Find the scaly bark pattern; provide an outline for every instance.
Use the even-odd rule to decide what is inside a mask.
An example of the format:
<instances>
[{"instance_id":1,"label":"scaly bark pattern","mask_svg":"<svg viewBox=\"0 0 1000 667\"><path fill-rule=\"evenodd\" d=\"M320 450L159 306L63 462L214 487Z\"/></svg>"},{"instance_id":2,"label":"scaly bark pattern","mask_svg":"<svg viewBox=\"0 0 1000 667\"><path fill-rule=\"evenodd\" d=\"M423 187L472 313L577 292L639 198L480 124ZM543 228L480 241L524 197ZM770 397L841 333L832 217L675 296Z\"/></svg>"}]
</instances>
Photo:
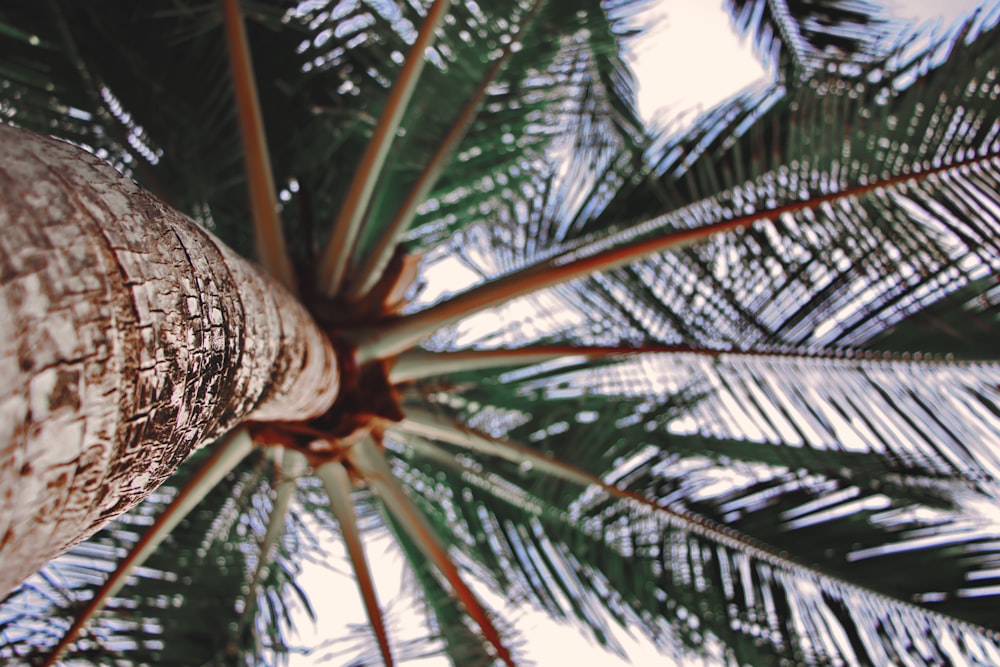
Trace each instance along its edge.
<instances>
[{"instance_id":1,"label":"scaly bark pattern","mask_svg":"<svg viewBox=\"0 0 1000 667\"><path fill-rule=\"evenodd\" d=\"M324 413L336 398L339 383L336 359L328 340L290 294L195 223L163 204L94 156L68 144L0 124L0 378L0 597L48 560L131 507L162 483L192 451L245 420L302 420Z\"/></svg>"}]
</instances>

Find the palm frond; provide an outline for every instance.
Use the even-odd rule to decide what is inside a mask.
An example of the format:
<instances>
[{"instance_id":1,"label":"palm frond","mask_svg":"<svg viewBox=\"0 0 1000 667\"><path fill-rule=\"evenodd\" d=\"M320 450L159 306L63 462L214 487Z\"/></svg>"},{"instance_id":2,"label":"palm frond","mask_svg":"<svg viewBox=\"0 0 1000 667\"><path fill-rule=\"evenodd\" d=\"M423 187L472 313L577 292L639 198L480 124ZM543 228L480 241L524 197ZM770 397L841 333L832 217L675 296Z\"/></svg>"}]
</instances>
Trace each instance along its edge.
<instances>
[{"instance_id":1,"label":"palm frond","mask_svg":"<svg viewBox=\"0 0 1000 667\"><path fill-rule=\"evenodd\" d=\"M425 63L424 52L432 43L438 27L444 21L451 0L434 0L421 24L418 34L408 54L403 60L403 65L398 77L394 82L384 108L332 227L330 237L321 256L319 267L320 289L330 296L337 295L348 267L348 262L377 182L387 159L391 145L415 90Z\"/></svg>"},{"instance_id":2,"label":"palm frond","mask_svg":"<svg viewBox=\"0 0 1000 667\"><path fill-rule=\"evenodd\" d=\"M468 131L489 90L510 59L519 43L514 41L514 36L525 31L536 13L544 3L539 0L522 19L522 25L516 27L503 43L498 56L492 62L483 77L455 120L393 216L391 222L360 261L359 277L348 285L348 298L358 300L365 295L375 286L417 213L418 207L425 201L446 167L452 161L456 149Z\"/></svg>"},{"instance_id":3,"label":"palm frond","mask_svg":"<svg viewBox=\"0 0 1000 667\"><path fill-rule=\"evenodd\" d=\"M358 586L364 602L371 626L378 640L380 651L386 667L392 667L394 662L381 610L376 594L372 575L365 552L353 507L351 496L352 483L344 465L336 460L320 465L316 471L329 497L331 510L337 519L351 560Z\"/></svg>"},{"instance_id":4,"label":"palm frond","mask_svg":"<svg viewBox=\"0 0 1000 667\"><path fill-rule=\"evenodd\" d=\"M818 615L792 620L798 612L771 608L773 643L765 649L801 661L895 659L867 639L886 619L919 617L918 627L946 632L960 644L978 631L930 612L918 612L902 600L992 625L989 594L995 537L984 513L997 489L988 450L969 454L961 441L937 442L932 449L956 460L944 466L913 451L863 450L830 442L794 444L793 437L773 431L772 442L735 441L732 435L681 436L694 428L720 427L719 413L740 406L759 420L794 419L772 392L768 403L767 392L738 396L723 387L691 404L687 398L672 406L668 396L692 377L678 372L679 355L644 355L593 369L542 364L506 373L494 384L481 375L477 383L460 382L438 395L438 409L489 435L483 447L463 448L463 453L423 443L428 439L463 445L461 434L445 438L433 428L408 429L405 421L395 450L401 456L398 473L423 492L426 511L464 517L457 527L453 519L454 544L463 545L513 598L528 597L556 616L576 615L607 639L604 615L625 624L639 624L669 644L659 617L678 626L662 605L700 600L706 610L729 607L733 616L714 619L716 626L701 619L698 637L710 631L726 650L749 658L754 625L741 626L762 611L739 608L732 598L705 604L701 587L696 592L660 589L659 602L620 599L619 594L641 597L641 585L628 582L662 581L664 572L687 568L731 591L741 587L773 601L767 604L813 605L812 598L824 601L805 613ZM751 566L733 564L754 550L746 545L729 554L709 528L681 530L686 536L673 545L682 551L663 555L665 537L651 538L651 524L582 482L588 474L668 508L688 512L724 533L724 524L752 537L752 544L772 544L780 555ZM866 375L886 371L885 362L795 360L834 379L838 373ZM621 551L618 569L606 561L581 570L580 560L598 548L581 537L566 536L571 529L605 540ZM530 445L536 454L503 464L489 454L504 444L497 437ZM895 362L897 374L915 373L911 391L940 383L926 379L927 366ZM641 544L664 559L651 572L634 572ZM755 357L731 377L759 377L772 362ZM981 647L965 646L952 656L977 656L977 650L996 651L996 637L987 636ZM916 564L932 562L934 575L917 582L908 575ZM704 363L705 375L725 376L730 359ZM930 641L923 657L933 660L953 649ZM812 626L811 637L827 635L826 646L816 647L794 622ZM551 474L563 461L579 468L580 475ZM704 562L689 562L684 550L707 554ZM812 400L813 416L836 413ZM770 385L794 391L788 375ZM828 616L845 625L830 631L821 619ZM806 576L791 563L810 564L816 574ZM892 383L873 378L873 387L902 385L898 377ZM847 607L864 606L873 616L847 612ZM932 532L950 524L954 528L935 539ZM858 423L860 416L843 415L843 424ZM788 374L792 377L809 377L803 367ZM788 603L774 603L775 596L788 595ZM864 401L856 389L844 394ZM454 471L443 483L442 470ZM701 538L715 545L694 545ZM837 636L852 638L843 646Z\"/></svg>"},{"instance_id":5,"label":"palm frond","mask_svg":"<svg viewBox=\"0 0 1000 667\"><path fill-rule=\"evenodd\" d=\"M429 628L432 636L443 644L442 651L455 665L467 665L471 667L486 667L494 665L496 661L495 655L476 627L472 627L461 606L449 589L435 574L435 567L391 515L386 515L386 522L410 564L420 597L428 613ZM501 632L509 645L512 631L503 627Z\"/></svg>"},{"instance_id":6,"label":"palm frond","mask_svg":"<svg viewBox=\"0 0 1000 667\"><path fill-rule=\"evenodd\" d=\"M480 268L492 277L591 247L622 247L682 229L708 229L746 221L742 227L691 247L648 258L552 295L572 312L588 292L590 303L619 314L618 340L641 340L719 348L830 349L864 346L890 328L908 328L918 321L937 338L936 350L990 359L996 352L981 332L990 330L997 318L991 283L998 272L996 240L997 126L992 88L996 25L996 12L983 14L947 38L906 59L892 58L864 79L818 74L806 86L746 92L707 114L681 137L667 138L650 151L651 174L624 184L610 200L597 185L580 210L566 209L548 224L567 232L535 257ZM507 225L502 217L486 235L464 237L462 250L472 263L519 238L526 249L539 225L527 214ZM591 317L585 310L580 317L591 329L568 331L570 337L611 342L616 338L607 317ZM954 323L920 313L937 302L952 308Z\"/></svg>"},{"instance_id":7,"label":"palm frond","mask_svg":"<svg viewBox=\"0 0 1000 667\"><path fill-rule=\"evenodd\" d=\"M572 441L583 428L591 433L602 420L614 430L606 437L624 447L654 447L673 454L672 439L691 442L684 456L707 456L746 460L793 471L805 470L846 486L860 486L915 502L949 505L954 494L991 498L997 494L997 459L990 443L1000 439L996 418L995 365L841 360L724 355L714 358L694 354L650 354L592 367L584 363L540 364L473 383L459 375L452 380L452 396L429 394L445 410L457 410L471 425L493 435L514 434L523 442L550 442L558 433ZM603 466L613 467L615 458L627 453L607 445L602 459L586 458L571 447L563 457L599 475ZM672 407L666 396L698 387L695 400L686 398ZM956 410L983 410L974 419L949 419ZM657 433L664 429L671 435L657 445L639 433ZM602 404L614 395L620 412L611 416ZM960 432L964 424L976 424L977 431ZM626 437L626 428L637 428L636 436ZM978 375L978 384L965 384ZM964 378L954 385L948 378Z\"/></svg>"},{"instance_id":8,"label":"palm frond","mask_svg":"<svg viewBox=\"0 0 1000 667\"><path fill-rule=\"evenodd\" d=\"M252 456L214 488L134 573L120 591L112 594L64 655L65 660L102 660L101 656L115 655L120 664L140 664L152 661L161 664L280 664L287 656L292 606L309 609L308 601L293 582L299 566L290 556L296 551L290 543L282 544L271 570L262 581L254 620L241 630L238 621L249 591L250 579L257 566L257 538L263 534L270 505L267 460ZM6 662L40 662L47 657L110 573L114 573L138 544L144 529L167 508L192 470L197 469L203 457L195 457L175 477L141 505L43 569L8 597L4 604L0 628L4 640L0 655ZM221 623L206 623L205 619L229 619Z\"/></svg>"},{"instance_id":9,"label":"palm frond","mask_svg":"<svg viewBox=\"0 0 1000 667\"><path fill-rule=\"evenodd\" d=\"M491 618L489 613L464 581L448 554L448 549L420 510L412 501L397 480L375 443L369 439L364 439L346 451L347 461L367 482L428 560L447 583L453 596L461 603L469 617L473 619L499 659L510 667L514 664L509 650L505 645Z\"/></svg>"},{"instance_id":10,"label":"palm frond","mask_svg":"<svg viewBox=\"0 0 1000 667\"><path fill-rule=\"evenodd\" d=\"M621 56L620 33L632 24L645 2L627 1L603 7L599 2L570 6L549 1L528 9L514 8L508 16L500 5L491 9L489 22L476 15L456 23L458 39L454 41L454 64L427 82L429 99L439 100L441 111L428 107L418 110L425 125L436 119L437 124L420 133L408 131L407 138L431 155L450 126L452 119L481 84L484 71L502 54L499 45L510 42L517 46L489 88L452 160L418 212L407 241L410 247L427 247L453 233L483 220L487 205L499 211L506 210L505 199L513 193L534 190L552 167L551 151L571 149L599 164L618 154L635 157L644 132L634 105L634 81ZM407 190L402 184L415 181L427 159L394 161L401 176L387 175L400 186L389 188L382 206L390 216ZM486 55L469 51L483 46L470 32L473 27L497 35L496 42ZM376 224L369 227L370 245L382 227ZM406 169L413 173L402 181ZM519 26L512 35L510 26Z\"/></svg>"},{"instance_id":11,"label":"palm frond","mask_svg":"<svg viewBox=\"0 0 1000 667\"><path fill-rule=\"evenodd\" d=\"M0 101L11 121L43 132L60 126L61 135L96 149L181 210L202 221L243 254L250 254L249 211L241 163L242 151L224 47L221 6L210 0L186 0L168 10L107 0L85 6L53 0L47 3L12 3L0 13L4 41L16 50ZM531 183L545 164L546 147L566 129L585 121L593 128L582 135L614 152L641 138L641 124L634 110L634 83L620 55L620 39L643 3L632 0L609 5L610 22L599 2L585 8L553 3L541 7L525 32L512 32L530 10L510 1L487 12L456 2L439 32L415 100L407 107L378 184L353 261L362 261L450 127L455 112L473 94L503 43L518 45L503 75L490 86L451 167L443 172L409 243L425 246L441 237L441 231L461 228L481 218L479 200L484 189L507 190ZM301 264L310 264L357 168L357 156L362 154L423 13L409 3L260 3L244 2L249 49L268 56L254 58L261 110L291 249Z\"/></svg>"},{"instance_id":12,"label":"palm frond","mask_svg":"<svg viewBox=\"0 0 1000 667\"><path fill-rule=\"evenodd\" d=\"M408 463L400 474L418 488L423 487L428 504L454 514L466 540L456 542L487 565L493 577L505 572L507 580L494 579L494 584L514 597L526 596L555 617L575 616L593 630L599 641L610 642L609 618L629 627L639 627L663 645L681 653L752 663L783 656L801 663L822 664L831 661L890 662L902 655L885 646L918 644L924 659L976 659L997 652L995 638L983 638L974 628L953 619L926 612L832 578L793 567L787 557L771 558L753 549L711 536L719 527L707 520L683 528L665 518L668 513L625 507L591 491L577 489L575 501L568 506L558 502L573 492L554 482L525 473L486 472L484 460L436 455L413 441L399 450ZM867 638L881 631L890 636L875 644ZM441 473L455 467L455 475Z\"/></svg>"},{"instance_id":13,"label":"palm frond","mask_svg":"<svg viewBox=\"0 0 1000 667\"><path fill-rule=\"evenodd\" d=\"M825 0L818 2L795 0L728 0L724 4L738 32L751 37L756 50L768 65L777 68L785 78L832 64L842 66L848 71L855 70L885 55L902 28L897 21L893 21L885 8L879 4L866 1Z\"/></svg>"}]
</instances>

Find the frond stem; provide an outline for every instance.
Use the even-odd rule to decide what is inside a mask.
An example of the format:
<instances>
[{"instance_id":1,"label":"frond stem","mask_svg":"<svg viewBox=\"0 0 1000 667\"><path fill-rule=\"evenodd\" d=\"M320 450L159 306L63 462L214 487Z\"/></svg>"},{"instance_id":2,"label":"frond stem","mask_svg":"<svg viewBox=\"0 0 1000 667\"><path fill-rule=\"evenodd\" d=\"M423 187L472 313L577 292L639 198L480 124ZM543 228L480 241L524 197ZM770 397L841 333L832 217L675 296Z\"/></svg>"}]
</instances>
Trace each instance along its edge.
<instances>
[{"instance_id":1,"label":"frond stem","mask_svg":"<svg viewBox=\"0 0 1000 667\"><path fill-rule=\"evenodd\" d=\"M383 455L371 438L366 438L346 451L348 461L364 479L418 546L448 582L457 598L463 605L466 611L479 626L485 637L497 652L497 656L509 667L515 667L509 651L504 645L499 634L482 605L462 579L445 546L435 532L429 521L407 495L391 471Z\"/></svg>"},{"instance_id":2,"label":"frond stem","mask_svg":"<svg viewBox=\"0 0 1000 667\"><path fill-rule=\"evenodd\" d=\"M389 382L395 384L458 373L483 370L508 366L527 366L569 356L592 358L619 357L642 354L677 354L706 356L717 359L721 357L771 357L785 359L818 360L834 360L847 363L859 363L864 361L938 363L989 363L989 360L976 360L970 359L954 362L933 354L916 354L855 349L823 350L777 348L773 349L721 349L687 345L642 344L613 346L533 345L517 348L474 349L439 352L412 350L404 352L396 358L389 373Z\"/></svg>"},{"instance_id":3,"label":"frond stem","mask_svg":"<svg viewBox=\"0 0 1000 667\"><path fill-rule=\"evenodd\" d=\"M282 454L282 463L280 467L280 477L277 481L275 495L264 537L261 543L259 560L239 623L240 628L244 628L256 612L257 596L261 584L267 576L270 566L276 555L278 543L284 532L287 517L296 489L297 480L306 470L307 462L303 454L292 448L275 447L274 451Z\"/></svg>"},{"instance_id":4,"label":"frond stem","mask_svg":"<svg viewBox=\"0 0 1000 667\"><path fill-rule=\"evenodd\" d=\"M352 181L345 199L333 224L332 234L321 255L319 267L320 291L329 296L336 296L340 291L362 223L387 155L426 61L424 54L432 42L435 31L442 21L450 4L450 0L435 0L430 8L417 37L407 56L402 70L393 85L388 99Z\"/></svg>"},{"instance_id":5,"label":"frond stem","mask_svg":"<svg viewBox=\"0 0 1000 667\"><path fill-rule=\"evenodd\" d=\"M450 161L452 156L471 125L485 97L489 87L506 65L514 51L516 40L512 37L485 73L477 88L422 171L417 181L406 196L386 230L381 234L359 269L356 280L345 287L345 294L349 299L358 300L368 294L378 281L392 257L396 247L416 215L418 207L423 203ZM524 17L519 33L523 33L545 0L537 0L530 13Z\"/></svg>"},{"instance_id":6,"label":"frond stem","mask_svg":"<svg viewBox=\"0 0 1000 667\"><path fill-rule=\"evenodd\" d=\"M761 220L770 220L829 202L860 196L918 179L924 180L937 174L996 160L996 152L923 170L918 173L895 176L763 211L650 237L640 235L636 240L627 240L649 223L641 223L626 231L579 248L563 252L547 259L468 290L427 309L353 333L358 345L358 363L397 355L413 347L422 339L442 327L447 326L471 315L541 289L583 278L595 273L615 269L648 256L675 250L701 242L718 233L738 230Z\"/></svg>"},{"instance_id":7,"label":"frond stem","mask_svg":"<svg viewBox=\"0 0 1000 667\"><path fill-rule=\"evenodd\" d=\"M378 600L371 571L367 562L351 494L353 484L347 471L341 461L329 461L316 468L315 474L320 479L329 498L329 506L340 527L356 577L356 582L363 599L368 617L377 638L386 667L392 667L394 663L381 609Z\"/></svg>"},{"instance_id":8,"label":"frond stem","mask_svg":"<svg viewBox=\"0 0 1000 667\"><path fill-rule=\"evenodd\" d=\"M560 460L544 455L530 447L492 437L454 421L445 421L426 411L407 408L407 419L392 425L396 429L419 439L406 442L436 460L458 467L466 474L479 475L431 441L444 442L486 455L495 456L519 465L530 464L532 470L586 487L596 486L612 497L636 504L656 513L674 527L697 535L731 550L738 551L773 567L834 588L849 588L960 627L966 632L985 635L995 641L998 634L987 628L898 599L827 573L815 566L801 563L790 556L733 529L679 507L662 505L641 494L609 484L599 477Z\"/></svg>"},{"instance_id":9,"label":"frond stem","mask_svg":"<svg viewBox=\"0 0 1000 667\"><path fill-rule=\"evenodd\" d=\"M147 559L171 532L226 475L236 467L253 449L253 442L245 429L241 428L232 432L215 446L210 456L179 492L175 498L134 546L132 550L80 612L42 666L53 667L59 662L60 658L92 616L100 610L108 599L118 593L124 585L129 575Z\"/></svg>"},{"instance_id":10,"label":"frond stem","mask_svg":"<svg viewBox=\"0 0 1000 667\"><path fill-rule=\"evenodd\" d=\"M240 0L223 0L225 32L229 56L244 154L244 159L254 230L256 253L264 268L294 294L296 283L283 233L273 173L265 135L259 98Z\"/></svg>"}]
</instances>

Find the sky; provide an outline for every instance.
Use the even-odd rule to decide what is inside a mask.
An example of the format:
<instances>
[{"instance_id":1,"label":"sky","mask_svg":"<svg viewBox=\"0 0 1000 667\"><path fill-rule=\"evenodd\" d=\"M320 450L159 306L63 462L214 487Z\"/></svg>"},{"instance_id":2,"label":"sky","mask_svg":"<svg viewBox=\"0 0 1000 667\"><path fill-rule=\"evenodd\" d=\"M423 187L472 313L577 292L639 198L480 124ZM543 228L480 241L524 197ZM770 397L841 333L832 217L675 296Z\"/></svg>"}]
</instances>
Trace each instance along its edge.
<instances>
[{"instance_id":1,"label":"sky","mask_svg":"<svg viewBox=\"0 0 1000 667\"><path fill-rule=\"evenodd\" d=\"M733 34L729 20L718 1L662 0L649 11L656 28L632 45L631 62L639 81L639 109L646 122L663 122L686 118L709 108L743 88L762 81L767 75L752 53L750 45ZM518 652L538 665L593 664L596 659L605 667L624 665L666 665L670 662L647 641L619 631L617 638L630 657L629 661L605 652L575 627L556 624L546 616L523 608L508 610L522 644ZM358 635L344 623L363 624L365 616L353 579L348 572L337 573L307 564L299 583L310 594L320 620L315 626L307 619L298 622L300 645L313 646L330 637ZM376 563L380 600L391 601L395 616L407 617L404 596L400 595L402 560L390 542L384 539L367 545L368 558ZM900 18L922 21L941 16L947 24L979 4L973 0L897 0L891 4ZM336 654L336 650L351 646L347 641L307 656L293 656L291 667L347 664L352 653ZM460 287L462 267L442 262L440 273L448 276L448 281L433 281L434 271L426 275L431 281L430 291L420 295L423 302ZM422 628L396 626L391 629L394 640L420 636ZM451 664L441 657L403 662L412 667L433 667ZM492 594L480 586L475 591L488 601ZM470 270L467 281L477 279ZM332 545L338 555L343 549ZM345 562L336 556L331 561Z\"/></svg>"},{"instance_id":2,"label":"sky","mask_svg":"<svg viewBox=\"0 0 1000 667\"><path fill-rule=\"evenodd\" d=\"M640 113L647 122L670 119L680 115L687 116L710 108L744 87L765 79L767 74L754 56L748 41L739 39L732 31L728 15L721 9L721 3L709 1L687 2L680 0L661 0L656 7L648 12L655 28L634 43L631 63L639 82L638 100Z\"/></svg>"}]
</instances>

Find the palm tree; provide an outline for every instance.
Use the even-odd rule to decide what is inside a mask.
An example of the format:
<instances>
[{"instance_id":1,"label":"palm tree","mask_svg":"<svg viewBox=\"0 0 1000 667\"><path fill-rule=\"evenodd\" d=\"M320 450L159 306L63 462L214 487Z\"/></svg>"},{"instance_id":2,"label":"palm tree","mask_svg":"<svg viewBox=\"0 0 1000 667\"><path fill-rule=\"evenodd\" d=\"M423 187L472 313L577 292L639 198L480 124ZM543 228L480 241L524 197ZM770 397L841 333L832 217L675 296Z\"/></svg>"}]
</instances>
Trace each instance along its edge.
<instances>
[{"instance_id":1,"label":"palm tree","mask_svg":"<svg viewBox=\"0 0 1000 667\"><path fill-rule=\"evenodd\" d=\"M408 559L433 647L461 666L519 660L510 629L469 587L470 578L559 618L574 618L614 650L613 623L643 631L669 655L730 664L998 664L1000 380L996 349L1000 156L998 3L990 4L945 34L912 33L867 1L728 0L726 6L775 74L769 85L737 94L679 134L648 132L633 109L633 80L620 55L644 3L304 2L50 2L8 2L0 11L0 110L11 123L82 144L202 226L175 220L163 204L64 145L5 129L4 219L20 240L41 224L63 229L20 166L43 154L50 175L66 165L65 201L91 201L93 189L131 202L119 218L79 224L103 237L153 239L162 226L227 258L163 278L201 285L231 268L242 277L210 298L221 305L252 291L274 305L246 306L248 324L226 324L225 341L254 332L222 368L319 363L263 380L252 400L223 391L217 419L177 442L121 428L114 437L167 455L151 480L178 471L142 501L126 493L110 523L26 580L0 604L0 657L14 663L272 664L288 657L291 608L310 604L295 580L303 558L321 559L327 530L342 540L367 610L370 632L359 633L358 660L391 663L428 647L395 644L396 618L379 603L363 544L374 533L390 534ZM47 517L49 504L18 506L12 480L17 448L3 443L0 557L6 572L21 517ZM421 300L422 274L444 260L478 274L478 282L431 304ZM11 322L57 322L53 308L36 312L8 297ZM282 289L211 241L204 228L261 264ZM252 318L281 309L277 335ZM170 385L200 387L204 369ZM147 308L148 322L167 318L168 308ZM4 281L25 274L4 264Z\"/></svg>"}]
</instances>

